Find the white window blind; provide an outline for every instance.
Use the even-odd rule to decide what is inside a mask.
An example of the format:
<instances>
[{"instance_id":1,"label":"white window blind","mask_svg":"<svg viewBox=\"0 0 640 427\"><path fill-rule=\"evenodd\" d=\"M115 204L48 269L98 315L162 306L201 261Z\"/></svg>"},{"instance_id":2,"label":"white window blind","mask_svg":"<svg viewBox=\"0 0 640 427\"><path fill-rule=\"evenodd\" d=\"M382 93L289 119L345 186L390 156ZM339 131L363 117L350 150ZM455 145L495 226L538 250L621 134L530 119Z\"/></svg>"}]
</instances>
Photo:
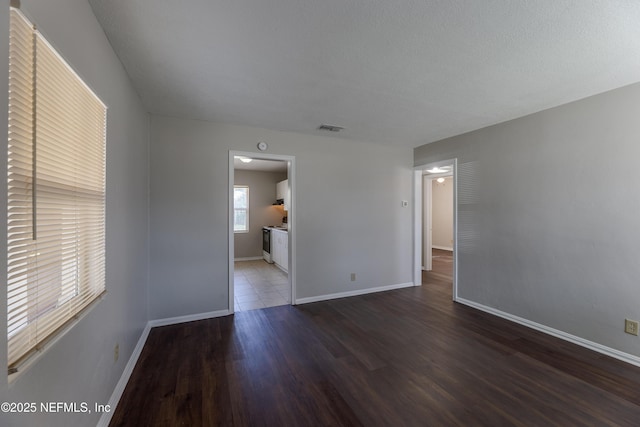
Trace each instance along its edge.
<instances>
[{"instance_id":1,"label":"white window blind","mask_svg":"<svg viewBox=\"0 0 640 427\"><path fill-rule=\"evenodd\" d=\"M105 291L105 165L106 107L17 9L11 9L10 36L8 167L8 353L9 373L15 372L27 358L75 321L81 312Z\"/></svg>"},{"instance_id":2,"label":"white window blind","mask_svg":"<svg viewBox=\"0 0 640 427\"><path fill-rule=\"evenodd\" d=\"M234 232L238 233L249 232L249 186L234 186Z\"/></svg>"}]
</instances>

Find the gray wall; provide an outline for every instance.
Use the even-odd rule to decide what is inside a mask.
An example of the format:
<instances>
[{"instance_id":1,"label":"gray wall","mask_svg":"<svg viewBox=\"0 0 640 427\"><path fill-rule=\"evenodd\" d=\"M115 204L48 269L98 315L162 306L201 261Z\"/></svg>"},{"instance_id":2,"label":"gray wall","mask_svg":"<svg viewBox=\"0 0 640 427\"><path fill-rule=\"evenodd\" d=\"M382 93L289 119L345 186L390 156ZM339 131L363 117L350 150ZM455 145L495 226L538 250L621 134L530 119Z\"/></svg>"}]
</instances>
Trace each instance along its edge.
<instances>
[{"instance_id":1,"label":"gray wall","mask_svg":"<svg viewBox=\"0 0 640 427\"><path fill-rule=\"evenodd\" d=\"M280 225L285 214L282 205L276 206L272 205L276 199L276 183L288 178L286 172L272 172L241 170L235 169L234 185L249 185L249 233L234 233L234 246L235 258L262 257L262 227L266 225Z\"/></svg>"},{"instance_id":2,"label":"gray wall","mask_svg":"<svg viewBox=\"0 0 640 427\"><path fill-rule=\"evenodd\" d=\"M22 8L36 23L49 40L72 65L108 106L107 143L106 272L107 295L96 307L9 387L6 375L0 375L0 401L21 402L70 402L107 403L147 320L148 238L147 230L148 170L148 117L87 2L83 0L62 0L50 1L22 0ZM100 414L25 414L11 415L0 412L0 425L35 426L87 426L96 424ZM0 129L7 129L7 84L9 25L9 0L1 0L0 8ZM0 329L6 332L6 292L0 292ZM6 277L6 236L0 245L0 266ZM3 189L0 201L0 223L6 224L6 193ZM0 365L6 367L6 339L0 339ZM6 177L6 147L0 151L0 163ZM116 343L120 344L120 359L115 364L113 352Z\"/></svg>"},{"instance_id":3,"label":"gray wall","mask_svg":"<svg viewBox=\"0 0 640 427\"><path fill-rule=\"evenodd\" d=\"M415 149L415 165L458 157L459 249L459 293L460 297L638 356L640 352L640 339L623 332L624 318L640 319L638 280L640 276L640 228L637 221L640 208L640 182L637 163L640 153L640 83L477 131L425 145Z\"/></svg>"},{"instance_id":4,"label":"gray wall","mask_svg":"<svg viewBox=\"0 0 640 427\"><path fill-rule=\"evenodd\" d=\"M151 277L150 302L151 318L157 319L226 309L228 304L228 150L257 152L256 143L263 140L269 144L268 153L296 156L297 211L297 297L301 298L408 282L412 282L412 208L401 208L401 200L412 200L412 150L332 138L155 116L151 115ZM350 272L356 272L358 280L350 283Z\"/></svg>"}]
</instances>

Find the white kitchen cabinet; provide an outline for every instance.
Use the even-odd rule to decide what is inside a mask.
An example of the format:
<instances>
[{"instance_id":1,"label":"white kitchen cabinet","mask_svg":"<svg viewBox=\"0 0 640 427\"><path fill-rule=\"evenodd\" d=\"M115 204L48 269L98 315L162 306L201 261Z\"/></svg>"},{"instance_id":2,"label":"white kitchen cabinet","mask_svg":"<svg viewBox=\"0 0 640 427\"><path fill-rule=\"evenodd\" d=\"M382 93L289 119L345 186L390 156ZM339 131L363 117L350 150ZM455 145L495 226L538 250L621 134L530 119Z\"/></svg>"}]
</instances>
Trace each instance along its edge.
<instances>
[{"instance_id":1,"label":"white kitchen cabinet","mask_svg":"<svg viewBox=\"0 0 640 427\"><path fill-rule=\"evenodd\" d=\"M288 232L280 230L272 229L271 233L272 237L271 242L271 247L272 259L275 264L279 267L286 272L288 271Z\"/></svg>"},{"instance_id":2,"label":"white kitchen cabinet","mask_svg":"<svg viewBox=\"0 0 640 427\"><path fill-rule=\"evenodd\" d=\"M285 193L286 195L287 180L279 181L276 185L276 199L284 199Z\"/></svg>"},{"instance_id":3,"label":"white kitchen cabinet","mask_svg":"<svg viewBox=\"0 0 640 427\"><path fill-rule=\"evenodd\" d=\"M280 242L279 243L280 237L280 232L272 229L271 234L271 249L272 261L278 266L281 262L282 254L281 256L282 248Z\"/></svg>"},{"instance_id":4,"label":"white kitchen cabinet","mask_svg":"<svg viewBox=\"0 0 640 427\"><path fill-rule=\"evenodd\" d=\"M288 232L283 232L282 247L282 255L280 267L286 272L288 272Z\"/></svg>"},{"instance_id":5,"label":"white kitchen cabinet","mask_svg":"<svg viewBox=\"0 0 640 427\"><path fill-rule=\"evenodd\" d=\"M284 210L289 210L288 208L290 204L289 192L288 185L288 180L284 180L282 181L277 183L276 186L276 199L278 200L283 199L284 201Z\"/></svg>"}]
</instances>

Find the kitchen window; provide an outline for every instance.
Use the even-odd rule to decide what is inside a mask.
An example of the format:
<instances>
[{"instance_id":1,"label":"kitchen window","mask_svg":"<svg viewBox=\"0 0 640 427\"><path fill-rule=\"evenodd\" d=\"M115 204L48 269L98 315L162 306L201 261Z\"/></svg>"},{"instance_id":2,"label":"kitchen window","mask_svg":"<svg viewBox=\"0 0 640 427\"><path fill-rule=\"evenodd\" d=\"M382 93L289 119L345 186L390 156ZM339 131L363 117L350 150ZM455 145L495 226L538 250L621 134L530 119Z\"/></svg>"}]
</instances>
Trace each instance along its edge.
<instances>
[{"instance_id":1,"label":"kitchen window","mask_svg":"<svg viewBox=\"0 0 640 427\"><path fill-rule=\"evenodd\" d=\"M249 230L249 186L234 185L234 233L247 233Z\"/></svg>"},{"instance_id":2,"label":"kitchen window","mask_svg":"<svg viewBox=\"0 0 640 427\"><path fill-rule=\"evenodd\" d=\"M77 323L79 318L105 293L105 175L106 107L19 10L11 7L10 26L9 94L8 134L7 227L8 264L7 268L8 370L10 375L22 370L57 337Z\"/></svg>"}]
</instances>

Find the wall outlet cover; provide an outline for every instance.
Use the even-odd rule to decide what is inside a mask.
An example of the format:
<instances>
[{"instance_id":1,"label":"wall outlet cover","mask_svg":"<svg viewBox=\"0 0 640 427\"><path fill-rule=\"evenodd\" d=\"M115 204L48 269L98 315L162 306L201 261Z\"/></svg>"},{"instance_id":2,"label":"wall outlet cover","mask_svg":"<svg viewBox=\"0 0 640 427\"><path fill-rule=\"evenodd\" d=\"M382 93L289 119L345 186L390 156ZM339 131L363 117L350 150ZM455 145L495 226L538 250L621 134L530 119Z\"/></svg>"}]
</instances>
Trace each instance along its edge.
<instances>
[{"instance_id":1,"label":"wall outlet cover","mask_svg":"<svg viewBox=\"0 0 640 427\"><path fill-rule=\"evenodd\" d=\"M639 330L638 332L639 326L639 322L637 321L631 320L629 319L625 319L625 333L626 333L638 336Z\"/></svg>"}]
</instances>

